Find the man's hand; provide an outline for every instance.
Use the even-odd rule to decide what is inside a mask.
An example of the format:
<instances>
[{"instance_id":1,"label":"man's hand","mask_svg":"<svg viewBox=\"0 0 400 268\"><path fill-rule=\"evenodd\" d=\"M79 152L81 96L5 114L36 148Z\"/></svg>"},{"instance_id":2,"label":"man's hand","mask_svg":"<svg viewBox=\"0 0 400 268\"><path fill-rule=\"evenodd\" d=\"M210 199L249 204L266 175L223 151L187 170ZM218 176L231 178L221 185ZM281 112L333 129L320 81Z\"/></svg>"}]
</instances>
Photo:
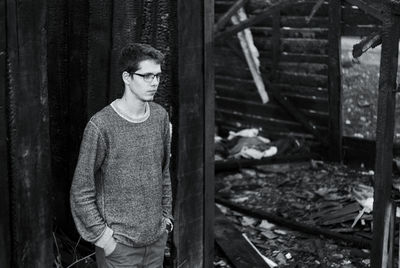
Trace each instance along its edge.
<instances>
[{"instance_id":1,"label":"man's hand","mask_svg":"<svg viewBox=\"0 0 400 268\"><path fill-rule=\"evenodd\" d=\"M109 256L115 249L117 245L117 243L112 236L107 242L105 245L104 250L105 256Z\"/></svg>"}]
</instances>

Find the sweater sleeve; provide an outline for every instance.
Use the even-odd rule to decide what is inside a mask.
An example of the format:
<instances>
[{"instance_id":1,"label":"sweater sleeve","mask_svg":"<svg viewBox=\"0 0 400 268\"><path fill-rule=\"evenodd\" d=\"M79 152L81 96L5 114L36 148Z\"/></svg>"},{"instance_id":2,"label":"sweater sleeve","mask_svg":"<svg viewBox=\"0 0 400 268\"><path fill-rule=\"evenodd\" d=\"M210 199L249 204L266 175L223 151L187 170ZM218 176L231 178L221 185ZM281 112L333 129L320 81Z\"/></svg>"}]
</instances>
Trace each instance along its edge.
<instances>
[{"instance_id":1,"label":"sweater sleeve","mask_svg":"<svg viewBox=\"0 0 400 268\"><path fill-rule=\"evenodd\" d=\"M171 183L169 166L170 166L171 139L170 126L168 114L166 114L164 122L164 141L163 139L164 147L163 172L163 188L162 186L163 191L162 202L163 212L163 216L172 220L173 220L172 211L172 196Z\"/></svg>"},{"instance_id":2,"label":"sweater sleeve","mask_svg":"<svg viewBox=\"0 0 400 268\"><path fill-rule=\"evenodd\" d=\"M72 214L78 231L83 238L89 242L104 241L108 240L112 235L112 231L106 224L98 209L96 202L96 197L95 174L100 168L105 156L106 148L104 140L97 126L91 121L88 122L84 132L81 144L79 157L72 182L70 193L70 202Z\"/></svg>"}]
</instances>

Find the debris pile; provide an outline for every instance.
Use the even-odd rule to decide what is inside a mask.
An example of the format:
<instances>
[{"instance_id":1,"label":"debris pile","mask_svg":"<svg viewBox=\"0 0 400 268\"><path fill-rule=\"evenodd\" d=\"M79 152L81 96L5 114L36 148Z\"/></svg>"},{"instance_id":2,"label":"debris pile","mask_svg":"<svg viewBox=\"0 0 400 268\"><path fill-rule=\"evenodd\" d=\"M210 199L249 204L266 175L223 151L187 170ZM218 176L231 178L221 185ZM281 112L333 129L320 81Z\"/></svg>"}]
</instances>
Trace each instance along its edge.
<instances>
[{"instance_id":1,"label":"debris pile","mask_svg":"<svg viewBox=\"0 0 400 268\"><path fill-rule=\"evenodd\" d=\"M290 137L271 142L270 139L260 136L258 129L252 128L254 129L244 129L237 132L230 131L229 134L225 139L219 136L215 136L215 160L236 159L242 158L251 159L259 159L271 157L276 155L289 154L302 151L309 151L304 141Z\"/></svg>"},{"instance_id":2,"label":"debris pile","mask_svg":"<svg viewBox=\"0 0 400 268\"><path fill-rule=\"evenodd\" d=\"M248 213L240 213L236 210L221 206L221 210L224 214L240 231L244 233L263 255L268 257L280 267L289 266L295 264L299 267L362 267L369 267L369 251L368 246L360 246L356 241L368 241L362 245L368 244L372 236L373 171L352 169L342 165L332 164L319 161L312 161L299 163L266 165L250 169L241 169L239 173L216 173L216 197L247 208L249 211L262 210L286 221L291 221L301 226L315 227L316 230L325 230L329 234L338 234L337 239L308 234L300 229L285 228L282 224L257 217L250 217ZM398 178L394 178L395 182L399 182ZM350 238L344 241L342 237Z\"/></svg>"}]
</instances>

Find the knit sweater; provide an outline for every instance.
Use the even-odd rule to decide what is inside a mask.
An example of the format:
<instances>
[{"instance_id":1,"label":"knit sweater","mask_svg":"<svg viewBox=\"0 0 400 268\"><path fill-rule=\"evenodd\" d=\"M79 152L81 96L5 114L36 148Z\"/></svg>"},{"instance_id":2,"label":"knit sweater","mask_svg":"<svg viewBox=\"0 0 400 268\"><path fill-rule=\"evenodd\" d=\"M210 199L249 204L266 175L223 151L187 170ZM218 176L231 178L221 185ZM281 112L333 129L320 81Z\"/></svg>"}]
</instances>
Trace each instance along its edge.
<instances>
[{"instance_id":1,"label":"knit sweater","mask_svg":"<svg viewBox=\"0 0 400 268\"><path fill-rule=\"evenodd\" d=\"M172 219L171 210L171 187L169 169L170 147L170 137L168 113L159 105L151 101L147 107L148 116L141 121L135 122L123 117L116 109L109 105L93 116L88 123L83 134L78 162L75 171L70 193L70 199L72 214L78 231L85 240L94 243L108 239L112 235L116 241L129 246L139 247L148 245L159 239L165 230L164 218Z\"/></svg>"}]
</instances>

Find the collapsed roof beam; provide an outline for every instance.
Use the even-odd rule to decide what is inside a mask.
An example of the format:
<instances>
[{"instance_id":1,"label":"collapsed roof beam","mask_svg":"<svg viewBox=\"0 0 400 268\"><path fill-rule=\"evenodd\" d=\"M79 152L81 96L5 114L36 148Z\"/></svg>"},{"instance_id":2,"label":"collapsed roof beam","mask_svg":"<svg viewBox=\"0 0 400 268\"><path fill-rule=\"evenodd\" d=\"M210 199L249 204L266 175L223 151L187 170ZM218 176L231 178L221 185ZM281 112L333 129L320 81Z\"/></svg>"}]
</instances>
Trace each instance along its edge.
<instances>
[{"instance_id":1,"label":"collapsed roof beam","mask_svg":"<svg viewBox=\"0 0 400 268\"><path fill-rule=\"evenodd\" d=\"M354 45L353 44L353 49L352 54L354 58L358 58L359 57L369 49L372 48L374 48L382 43L382 41L381 34L376 32L375 32L370 35L363 38L362 39L360 42Z\"/></svg>"},{"instance_id":2,"label":"collapsed roof beam","mask_svg":"<svg viewBox=\"0 0 400 268\"><path fill-rule=\"evenodd\" d=\"M244 21L239 24L230 27L225 30L226 31L220 32L215 34L215 40L223 38L229 36L233 35L242 30L258 23L262 21L270 16L275 12L281 10L281 9L294 4L305 2L305 0L283 0L279 2L274 4L270 6L264 11L259 14Z\"/></svg>"},{"instance_id":3,"label":"collapsed roof beam","mask_svg":"<svg viewBox=\"0 0 400 268\"><path fill-rule=\"evenodd\" d=\"M347 2L352 5L356 6L362 10L366 13L372 16L381 21L385 20L384 19L383 12L383 7L381 3L373 0L344 0Z\"/></svg>"},{"instance_id":4,"label":"collapsed roof beam","mask_svg":"<svg viewBox=\"0 0 400 268\"><path fill-rule=\"evenodd\" d=\"M223 29L233 15L242 7L249 1L247 0L237 0L223 16L221 16L217 23L214 26L214 32L216 33L218 31Z\"/></svg>"},{"instance_id":5,"label":"collapsed roof beam","mask_svg":"<svg viewBox=\"0 0 400 268\"><path fill-rule=\"evenodd\" d=\"M314 16L315 14L320 8L324 2L326 0L318 0L314 6L309 16L307 17L306 18L306 23L308 24Z\"/></svg>"}]
</instances>

